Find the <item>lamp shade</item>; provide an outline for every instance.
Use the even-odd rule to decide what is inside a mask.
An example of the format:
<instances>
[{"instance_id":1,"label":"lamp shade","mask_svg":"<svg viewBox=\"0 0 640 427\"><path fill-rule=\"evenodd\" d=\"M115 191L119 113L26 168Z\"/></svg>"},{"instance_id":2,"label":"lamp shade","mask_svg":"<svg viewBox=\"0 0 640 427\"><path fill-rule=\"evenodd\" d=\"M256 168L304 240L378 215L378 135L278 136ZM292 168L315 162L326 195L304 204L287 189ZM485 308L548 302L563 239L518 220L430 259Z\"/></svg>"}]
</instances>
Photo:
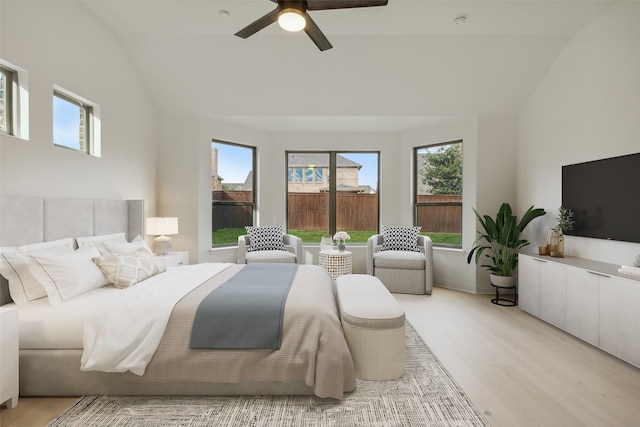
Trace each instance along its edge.
<instances>
[{"instance_id":1,"label":"lamp shade","mask_svg":"<svg viewBox=\"0 0 640 427\"><path fill-rule=\"evenodd\" d=\"M152 217L146 219L146 235L154 235L158 236L163 235L173 235L178 234L178 217Z\"/></svg>"}]
</instances>

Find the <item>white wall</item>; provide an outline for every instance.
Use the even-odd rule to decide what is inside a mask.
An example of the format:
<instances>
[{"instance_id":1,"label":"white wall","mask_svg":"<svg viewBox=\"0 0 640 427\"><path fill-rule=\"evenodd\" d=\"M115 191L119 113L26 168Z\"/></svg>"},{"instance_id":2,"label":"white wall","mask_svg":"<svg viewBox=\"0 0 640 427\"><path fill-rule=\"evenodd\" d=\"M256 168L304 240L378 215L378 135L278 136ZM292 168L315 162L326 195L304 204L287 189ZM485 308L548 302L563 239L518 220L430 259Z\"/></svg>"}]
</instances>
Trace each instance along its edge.
<instances>
[{"instance_id":1,"label":"white wall","mask_svg":"<svg viewBox=\"0 0 640 427\"><path fill-rule=\"evenodd\" d=\"M552 212L531 231L532 246L543 243L551 227L557 225L555 220L561 201L561 166L581 162L640 152L640 4L633 2L623 2L577 33L561 54L524 108L519 119L518 170L518 202L520 206L535 204ZM567 236L565 243L566 254L619 264L630 265L635 255L640 253L640 244L608 241ZM621 183L621 188L617 189L622 197L638 195L638 183Z\"/></svg>"},{"instance_id":2,"label":"white wall","mask_svg":"<svg viewBox=\"0 0 640 427\"><path fill-rule=\"evenodd\" d=\"M149 215L155 210L157 120L154 109L116 39L81 5L68 2L2 2L0 18L0 57L29 72L30 134L27 140L0 134L0 194L7 195L144 199ZM52 99L54 83L101 106L102 154L100 158L53 146Z\"/></svg>"}]
</instances>

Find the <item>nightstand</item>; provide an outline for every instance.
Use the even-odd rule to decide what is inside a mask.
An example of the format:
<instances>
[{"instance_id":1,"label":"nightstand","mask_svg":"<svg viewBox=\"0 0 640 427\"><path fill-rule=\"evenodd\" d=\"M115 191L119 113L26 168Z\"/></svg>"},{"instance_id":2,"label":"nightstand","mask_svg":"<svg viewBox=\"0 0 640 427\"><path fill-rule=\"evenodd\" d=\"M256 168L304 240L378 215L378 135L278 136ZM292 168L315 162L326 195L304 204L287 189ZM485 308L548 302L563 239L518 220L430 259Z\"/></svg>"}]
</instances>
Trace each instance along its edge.
<instances>
[{"instance_id":1,"label":"nightstand","mask_svg":"<svg viewBox=\"0 0 640 427\"><path fill-rule=\"evenodd\" d=\"M165 255L156 255L158 259L159 259L164 263L166 267L172 267L176 266L189 265L189 251L172 251Z\"/></svg>"},{"instance_id":2,"label":"nightstand","mask_svg":"<svg viewBox=\"0 0 640 427\"><path fill-rule=\"evenodd\" d=\"M19 328L18 319L18 308L14 305L5 305L0 307L0 404L6 403L7 408L13 408L17 405L19 390L19 368L18 361L19 343L18 332Z\"/></svg>"}]
</instances>

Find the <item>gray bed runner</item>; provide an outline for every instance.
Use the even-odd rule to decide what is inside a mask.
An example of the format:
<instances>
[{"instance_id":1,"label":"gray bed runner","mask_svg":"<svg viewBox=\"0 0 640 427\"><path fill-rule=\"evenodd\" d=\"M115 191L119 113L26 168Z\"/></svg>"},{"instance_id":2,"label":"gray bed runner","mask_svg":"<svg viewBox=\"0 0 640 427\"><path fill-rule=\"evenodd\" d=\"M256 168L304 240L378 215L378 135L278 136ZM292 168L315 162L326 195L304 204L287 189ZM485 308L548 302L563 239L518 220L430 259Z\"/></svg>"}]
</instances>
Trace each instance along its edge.
<instances>
[{"instance_id":1,"label":"gray bed runner","mask_svg":"<svg viewBox=\"0 0 640 427\"><path fill-rule=\"evenodd\" d=\"M190 348L195 349L279 349L281 344L284 309L287 296L297 270L298 264L247 264L243 269L204 298L197 309L193 326Z\"/></svg>"}]
</instances>

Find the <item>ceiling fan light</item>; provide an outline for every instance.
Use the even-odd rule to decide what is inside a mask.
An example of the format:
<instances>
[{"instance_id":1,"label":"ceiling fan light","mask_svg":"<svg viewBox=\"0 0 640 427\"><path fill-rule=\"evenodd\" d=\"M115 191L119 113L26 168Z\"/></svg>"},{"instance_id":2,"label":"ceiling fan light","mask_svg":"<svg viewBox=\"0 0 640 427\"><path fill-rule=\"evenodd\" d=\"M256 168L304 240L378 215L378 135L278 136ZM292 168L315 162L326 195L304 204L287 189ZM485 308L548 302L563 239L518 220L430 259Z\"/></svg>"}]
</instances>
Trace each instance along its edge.
<instances>
[{"instance_id":1,"label":"ceiling fan light","mask_svg":"<svg viewBox=\"0 0 640 427\"><path fill-rule=\"evenodd\" d=\"M300 31L304 29L306 25L306 20L303 14L300 10L293 8L286 8L281 11L278 17L278 22L281 28L288 31L295 32Z\"/></svg>"}]
</instances>

